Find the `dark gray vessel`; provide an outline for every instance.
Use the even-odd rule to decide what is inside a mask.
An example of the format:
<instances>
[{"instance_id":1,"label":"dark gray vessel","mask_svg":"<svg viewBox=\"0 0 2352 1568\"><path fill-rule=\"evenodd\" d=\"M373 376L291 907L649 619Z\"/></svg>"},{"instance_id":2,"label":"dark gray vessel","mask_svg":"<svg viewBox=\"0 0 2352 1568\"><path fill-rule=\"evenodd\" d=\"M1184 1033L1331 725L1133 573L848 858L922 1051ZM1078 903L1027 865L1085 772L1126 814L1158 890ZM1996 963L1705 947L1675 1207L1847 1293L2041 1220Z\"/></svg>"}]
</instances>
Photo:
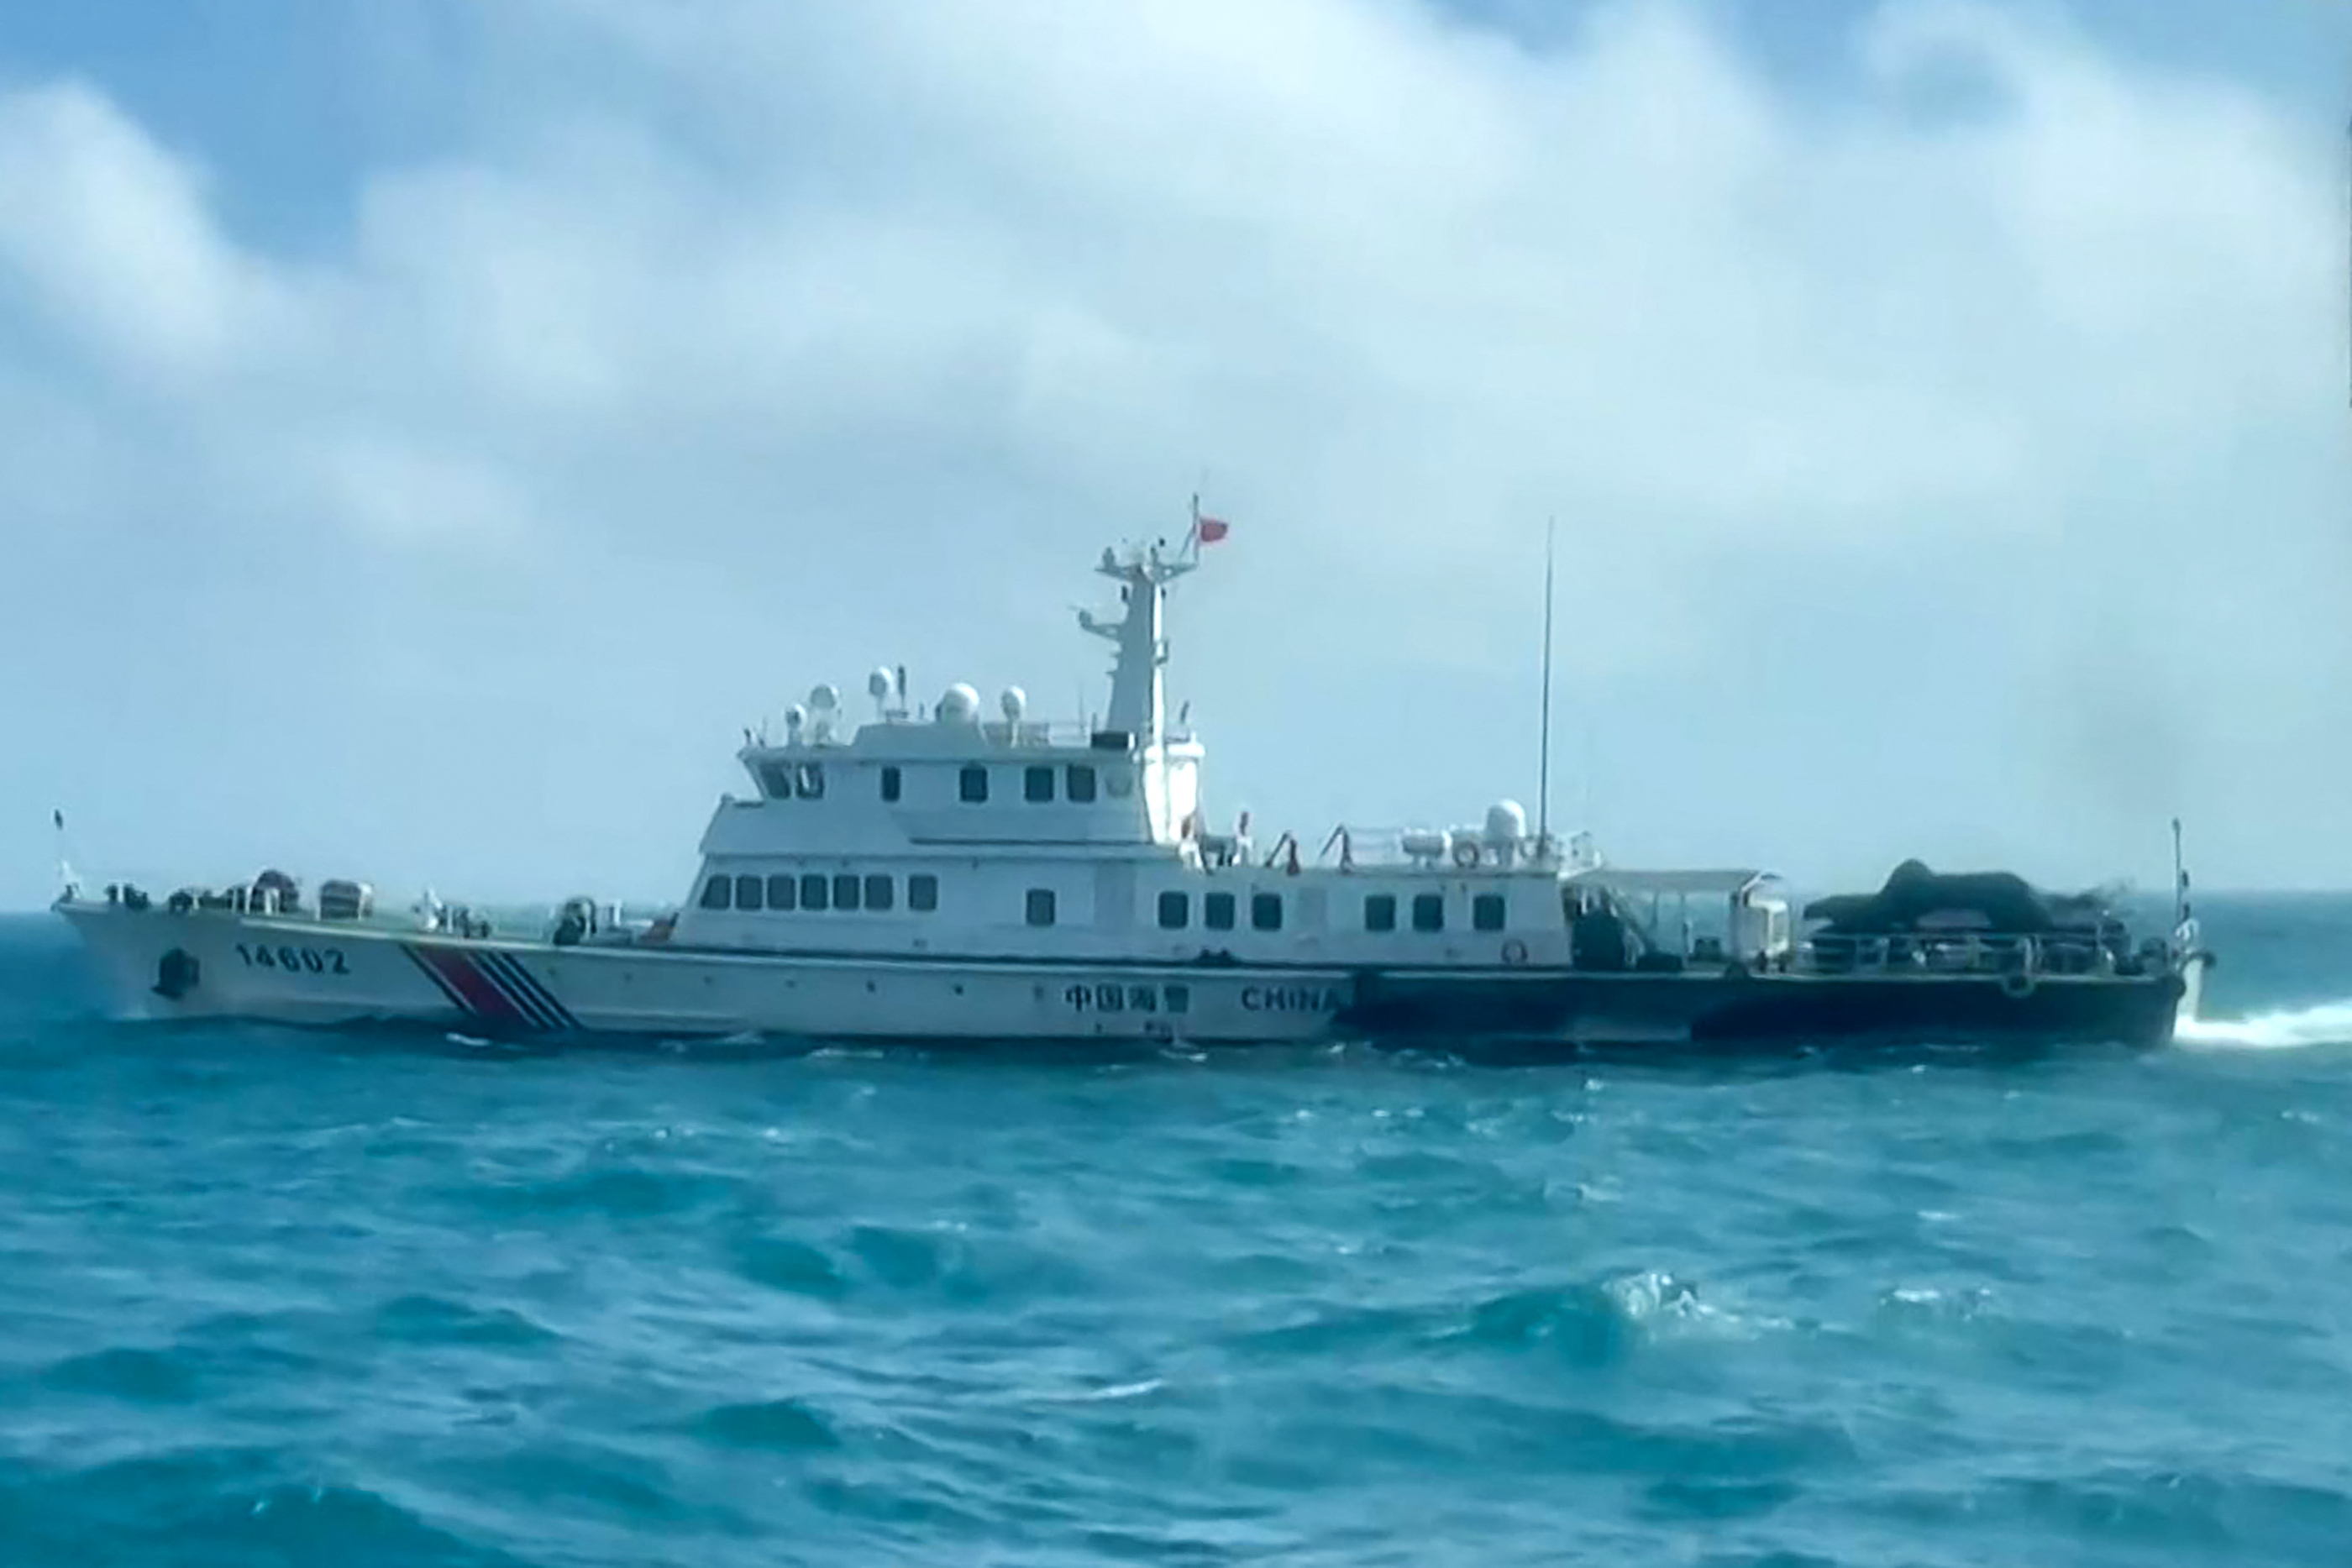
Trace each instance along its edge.
<instances>
[{"instance_id":1,"label":"dark gray vessel","mask_svg":"<svg viewBox=\"0 0 2352 1568\"><path fill-rule=\"evenodd\" d=\"M1562 879L1570 939L1566 965L1473 976L1401 970L1360 972L1345 1022L1376 1040L1507 1040L1574 1046L1687 1045L1715 1047L1827 1045L1861 1040L1947 1043L2032 1040L2164 1044L2196 1010L2210 955L2188 904L2183 876L2169 935L2137 937L2107 895L2046 893L2010 873L1939 874L1916 861L1904 862L1875 893L1831 896L1806 904L1796 933L1775 878L1757 871L1642 873L1595 868Z\"/></svg>"}]
</instances>

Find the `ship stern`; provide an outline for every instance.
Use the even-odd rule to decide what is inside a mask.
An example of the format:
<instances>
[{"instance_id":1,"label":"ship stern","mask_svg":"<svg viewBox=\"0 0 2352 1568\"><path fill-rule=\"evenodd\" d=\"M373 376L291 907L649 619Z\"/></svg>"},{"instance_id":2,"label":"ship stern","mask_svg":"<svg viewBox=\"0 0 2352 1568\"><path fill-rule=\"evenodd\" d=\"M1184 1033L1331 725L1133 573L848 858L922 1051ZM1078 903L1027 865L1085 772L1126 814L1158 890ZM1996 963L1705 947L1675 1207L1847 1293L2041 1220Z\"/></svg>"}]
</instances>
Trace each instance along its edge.
<instances>
[{"instance_id":1,"label":"ship stern","mask_svg":"<svg viewBox=\"0 0 2352 1568\"><path fill-rule=\"evenodd\" d=\"M2174 1012L2172 1027L2175 1034L2185 1031L2200 1018L2202 996L2207 976L2213 963L2213 955L2200 947L2187 951L2178 962L2176 971L2181 987Z\"/></svg>"}]
</instances>

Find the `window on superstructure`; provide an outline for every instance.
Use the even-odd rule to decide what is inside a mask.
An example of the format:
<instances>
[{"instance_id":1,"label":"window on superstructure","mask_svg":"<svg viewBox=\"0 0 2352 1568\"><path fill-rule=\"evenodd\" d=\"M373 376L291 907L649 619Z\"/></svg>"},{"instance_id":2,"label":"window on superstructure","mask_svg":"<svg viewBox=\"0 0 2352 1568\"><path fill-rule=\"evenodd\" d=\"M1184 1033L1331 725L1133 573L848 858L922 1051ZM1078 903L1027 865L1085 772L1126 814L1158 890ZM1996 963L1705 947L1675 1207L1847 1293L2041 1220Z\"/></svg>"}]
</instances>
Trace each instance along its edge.
<instances>
[{"instance_id":1,"label":"window on superstructure","mask_svg":"<svg viewBox=\"0 0 2352 1568\"><path fill-rule=\"evenodd\" d=\"M1186 893L1180 891L1170 891L1160 894L1158 900L1158 921L1161 929L1181 930L1188 926L1190 915L1190 898Z\"/></svg>"},{"instance_id":2,"label":"window on superstructure","mask_svg":"<svg viewBox=\"0 0 2352 1568\"><path fill-rule=\"evenodd\" d=\"M790 799L793 793L790 769L783 763L767 762L760 765L759 773L763 788L770 798L780 800Z\"/></svg>"},{"instance_id":3,"label":"window on superstructure","mask_svg":"<svg viewBox=\"0 0 2352 1568\"><path fill-rule=\"evenodd\" d=\"M833 904L835 910L854 912L859 909L861 903L861 879L856 873L843 873L834 875L831 891Z\"/></svg>"},{"instance_id":4,"label":"window on superstructure","mask_svg":"<svg viewBox=\"0 0 2352 1568\"><path fill-rule=\"evenodd\" d=\"M935 911L938 905L939 885L937 877L930 873L912 873L908 880L908 906L910 911L926 913Z\"/></svg>"},{"instance_id":5,"label":"window on superstructure","mask_svg":"<svg viewBox=\"0 0 2352 1568\"><path fill-rule=\"evenodd\" d=\"M811 761L799 764L795 780L795 792L800 798L812 800L824 798L824 777L822 765Z\"/></svg>"},{"instance_id":6,"label":"window on superstructure","mask_svg":"<svg viewBox=\"0 0 2352 1568\"><path fill-rule=\"evenodd\" d=\"M1065 791L1066 799L1073 803L1090 803L1096 800L1097 779L1094 766L1083 764L1071 764L1066 770Z\"/></svg>"},{"instance_id":7,"label":"window on superstructure","mask_svg":"<svg viewBox=\"0 0 2352 1568\"><path fill-rule=\"evenodd\" d=\"M1396 931L1397 926L1397 901L1395 895L1389 894L1367 894L1364 903L1364 925L1367 932L1384 933Z\"/></svg>"},{"instance_id":8,"label":"window on superstructure","mask_svg":"<svg viewBox=\"0 0 2352 1568\"><path fill-rule=\"evenodd\" d=\"M888 911L893 907L895 892L892 880L887 874L867 874L864 879L864 906L870 911Z\"/></svg>"},{"instance_id":9,"label":"window on superstructure","mask_svg":"<svg viewBox=\"0 0 2352 1568\"><path fill-rule=\"evenodd\" d=\"M1029 766L1024 770L1024 800L1034 803L1051 802L1055 798L1055 769L1049 766Z\"/></svg>"},{"instance_id":10,"label":"window on superstructure","mask_svg":"<svg viewBox=\"0 0 2352 1568\"><path fill-rule=\"evenodd\" d=\"M1432 933L1442 931L1444 925L1444 909L1443 894L1425 893L1414 895L1412 907L1412 921L1413 929L1418 932Z\"/></svg>"},{"instance_id":11,"label":"window on superstructure","mask_svg":"<svg viewBox=\"0 0 2352 1568\"><path fill-rule=\"evenodd\" d=\"M1205 927L1214 930L1228 931L1234 927L1236 906L1234 894L1225 892L1211 892L1202 896L1202 923Z\"/></svg>"},{"instance_id":12,"label":"window on superstructure","mask_svg":"<svg viewBox=\"0 0 2352 1568\"><path fill-rule=\"evenodd\" d=\"M1482 932L1492 932L1503 930L1506 925L1506 902L1502 894L1489 893L1475 895L1472 907L1474 929Z\"/></svg>"},{"instance_id":13,"label":"window on superstructure","mask_svg":"<svg viewBox=\"0 0 2352 1568\"><path fill-rule=\"evenodd\" d=\"M762 877L743 873L736 878L734 895L736 909L755 912L764 907L764 884Z\"/></svg>"},{"instance_id":14,"label":"window on superstructure","mask_svg":"<svg viewBox=\"0 0 2352 1568\"><path fill-rule=\"evenodd\" d=\"M721 874L710 877L704 887L699 902L701 909L711 911L723 911L731 908L733 885L732 877Z\"/></svg>"},{"instance_id":15,"label":"window on superstructure","mask_svg":"<svg viewBox=\"0 0 2352 1568\"><path fill-rule=\"evenodd\" d=\"M803 912L825 912L829 906L829 885L824 874L813 873L803 874L800 879L800 906Z\"/></svg>"},{"instance_id":16,"label":"window on superstructure","mask_svg":"<svg viewBox=\"0 0 2352 1568\"><path fill-rule=\"evenodd\" d=\"M1025 923L1034 927L1052 926L1055 922L1056 907L1055 894L1050 889L1032 889L1027 892L1025 901Z\"/></svg>"},{"instance_id":17,"label":"window on superstructure","mask_svg":"<svg viewBox=\"0 0 2352 1568\"><path fill-rule=\"evenodd\" d=\"M1283 902L1281 894L1262 892L1254 894L1252 903L1252 922L1254 929L1260 931L1277 931L1282 927Z\"/></svg>"},{"instance_id":18,"label":"window on superstructure","mask_svg":"<svg viewBox=\"0 0 2352 1568\"><path fill-rule=\"evenodd\" d=\"M886 802L896 802L900 800L902 789L902 777L900 768L894 765L883 767L880 771L879 791L881 800Z\"/></svg>"},{"instance_id":19,"label":"window on superstructure","mask_svg":"<svg viewBox=\"0 0 2352 1568\"><path fill-rule=\"evenodd\" d=\"M767 878L766 894L768 906L772 911L791 912L797 908L797 883L793 875L786 873L774 873Z\"/></svg>"},{"instance_id":20,"label":"window on superstructure","mask_svg":"<svg viewBox=\"0 0 2352 1568\"><path fill-rule=\"evenodd\" d=\"M968 803L985 803L989 798L989 784L988 770L984 766L968 765L961 769L960 777L960 799Z\"/></svg>"}]
</instances>

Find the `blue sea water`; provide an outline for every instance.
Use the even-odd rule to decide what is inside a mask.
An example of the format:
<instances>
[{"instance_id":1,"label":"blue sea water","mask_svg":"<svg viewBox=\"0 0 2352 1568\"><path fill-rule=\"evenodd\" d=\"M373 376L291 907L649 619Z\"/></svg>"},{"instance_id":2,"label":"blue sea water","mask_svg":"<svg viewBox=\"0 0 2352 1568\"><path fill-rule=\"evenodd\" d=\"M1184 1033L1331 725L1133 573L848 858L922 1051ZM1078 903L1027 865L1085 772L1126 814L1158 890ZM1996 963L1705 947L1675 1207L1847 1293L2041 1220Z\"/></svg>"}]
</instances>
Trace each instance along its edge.
<instances>
[{"instance_id":1,"label":"blue sea water","mask_svg":"<svg viewBox=\"0 0 2352 1568\"><path fill-rule=\"evenodd\" d=\"M236 1028L149 1030L99 1022L67 933L47 919L0 922L0 1559L9 1568L197 1565L1339 1564L2344 1564L2352 1553L2352 899L2213 902L2217 1021L2173 1050L1497 1068L1351 1051L1090 1061L843 1052L747 1060L612 1051L518 1057L448 1042Z\"/></svg>"}]
</instances>

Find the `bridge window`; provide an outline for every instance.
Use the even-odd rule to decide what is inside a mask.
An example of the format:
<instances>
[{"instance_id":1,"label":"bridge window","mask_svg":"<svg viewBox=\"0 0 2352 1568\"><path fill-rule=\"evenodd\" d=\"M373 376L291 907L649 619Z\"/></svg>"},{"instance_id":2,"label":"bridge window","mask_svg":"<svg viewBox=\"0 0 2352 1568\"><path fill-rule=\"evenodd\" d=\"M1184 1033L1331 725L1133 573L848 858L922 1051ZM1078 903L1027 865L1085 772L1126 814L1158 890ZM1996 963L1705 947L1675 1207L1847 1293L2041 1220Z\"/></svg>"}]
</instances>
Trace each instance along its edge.
<instances>
[{"instance_id":1,"label":"bridge window","mask_svg":"<svg viewBox=\"0 0 2352 1568\"><path fill-rule=\"evenodd\" d=\"M1254 894L1252 904L1252 921L1254 928L1260 931L1278 931L1282 925L1283 902L1280 894L1262 892Z\"/></svg>"},{"instance_id":2,"label":"bridge window","mask_svg":"<svg viewBox=\"0 0 2352 1568\"><path fill-rule=\"evenodd\" d=\"M886 802L896 802L900 800L902 791L902 777L900 768L894 765L887 765L880 769L879 785L880 799Z\"/></svg>"},{"instance_id":3,"label":"bridge window","mask_svg":"<svg viewBox=\"0 0 2352 1568\"><path fill-rule=\"evenodd\" d=\"M1235 927L1235 895L1227 892L1213 892L1204 894L1202 904L1202 919L1204 926L1212 930L1229 931Z\"/></svg>"},{"instance_id":4,"label":"bridge window","mask_svg":"<svg viewBox=\"0 0 2352 1568\"><path fill-rule=\"evenodd\" d=\"M936 875L929 873L913 873L908 878L908 908L916 912L932 912L938 907L939 883Z\"/></svg>"},{"instance_id":5,"label":"bridge window","mask_svg":"<svg viewBox=\"0 0 2352 1568\"><path fill-rule=\"evenodd\" d=\"M889 911L894 905L894 883L887 874L869 874L864 878L864 903L868 911Z\"/></svg>"},{"instance_id":6,"label":"bridge window","mask_svg":"<svg viewBox=\"0 0 2352 1568\"><path fill-rule=\"evenodd\" d=\"M835 910L855 912L860 907L861 879L856 873L844 873L834 875L832 885L832 899Z\"/></svg>"},{"instance_id":7,"label":"bridge window","mask_svg":"<svg viewBox=\"0 0 2352 1568\"><path fill-rule=\"evenodd\" d=\"M1024 769L1024 799L1030 802L1051 802L1055 798L1055 769L1049 766L1030 766Z\"/></svg>"},{"instance_id":8,"label":"bridge window","mask_svg":"<svg viewBox=\"0 0 2352 1568\"><path fill-rule=\"evenodd\" d=\"M1394 932L1397 927L1397 903L1395 895L1389 894L1367 894L1364 903L1364 926L1367 931L1379 933Z\"/></svg>"},{"instance_id":9,"label":"bridge window","mask_svg":"<svg viewBox=\"0 0 2352 1568\"><path fill-rule=\"evenodd\" d=\"M1066 770L1065 791L1067 800L1074 803L1090 803L1097 799L1097 774L1094 766L1083 764L1071 764Z\"/></svg>"},{"instance_id":10,"label":"bridge window","mask_svg":"<svg viewBox=\"0 0 2352 1568\"><path fill-rule=\"evenodd\" d=\"M812 800L824 798L824 777L822 765L812 762L799 764L795 782L795 791L800 798Z\"/></svg>"},{"instance_id":11,"label":"bridge window","mask_svg":"<svg viewBox=\"0 0 2352 1568\"><path fill-rule=\"evenodd\" d=\"M733 884L732 878L726 875L713 875L706 883L699 901L701 908L711 911L723 911L731 908Z\"/></svg>"},{"instance_id":12,"label":"bridge window","mask_svg":"<svg viewBox=\"0 0 2352 1568\"><path fill-rule=\"evenodd\" d=\"M800 880L800 907L804 912L825 912L829 906L829 885L826 878L821 873L803 874Z\"/></svg>"},{"instance_id":13,"label":"bridge window","mask_svg":"<svg viewBox=\"0 0 2352 1568\"><path fill-rule=\"evenodd\" d=\"M737 876L734 894L736 908L742 911L760 911L763 906L763 880L758 876L745 874Z\"/></svg>"},{"instance_id":14,"label":"bridge window","mask_svg":"<svg viewBox=\"0 0 2352 1568\"><path fill-rule=\"evenodd\" d=\"M1179 983L1164 987L1163 997L1165 1011L1171 1014L1189 1013L1190 997L1189 986Z\"/></svg>"},{"instance_id":15,"label":"bridge window","mask_svg":"<svg viewBox=\"0 0 2352 1568\"><path fill-rule=\"evenodd\" d=\"M1190 915L1190 900L1188 894L1179 890L1160 893L1158 901L1158 918L1160 926L1164 929L1181 930L1188 926Z\"/></svg>"},{"instance_id":16,"label":"bridge window","mask_svg":"<svg viewBox=\"0 0 2352 1568\"><path fill-rule=\"evenodd\" d=\"M1049 889L1032 889L1026 894L1025 907L1026 924L1035 927L1050 926L1055 924L1056 913L1055 892Z\"/></svg>"},{"instance_id":17,"label":"bridge window","mask_svg":"<svg viewBox=\"0 0 2352 1568\"><path fill-rule=\"evenodd\" d=\"M766 894L768 906L772 911L791 912L797 908L797 882L792 874L777 873L767 877Z\"/></svg>"},{"instance_id":18,"label":"bridge window","mask_svg":"<svg viewBox=\"0 0 2352 1568\"><path fill-rule=\"evenodd\" d=\"M1506 902L1502 894L1489 893L1476 895L1473 901L1473 924L1475 930L1482 932L1500 931L1506 927Z\"/></svg>"},{"instance_id":19,"label":"bridge window","mask_svg":"<svg viewBox=\"0 0 2352 1568\"><path fill-rule=\"evenodd\" d=\"M985 803L989 798L989 785L988 769L982 765L968 765L961 769L960 777L960 799L968 803Z\"/></svg>"},{"instance_id":20,"label":"bridge window","mask_svg":"<svg viewBox=\"0 0 2352 1568\"><path fill-rule=\"evenodd\" d=\"M1444 898L1441 894L1426 893L1414 895L1412 909L1412 925L1416 932L1432 933L1442 931L1444 925Z\"/></svg>"},{"instance_id":21,"label":"bridge window","mask_svg":"<svg viewBox=\"0 0 2352 1568\"><path fill-rule=\"evenodd\" d=\"M760 779L766 793L771 799L782 800L790 799L793 794L791 771L785 765L775 762L763 762L759 768Z\"/></svg>"}]
</instances>

